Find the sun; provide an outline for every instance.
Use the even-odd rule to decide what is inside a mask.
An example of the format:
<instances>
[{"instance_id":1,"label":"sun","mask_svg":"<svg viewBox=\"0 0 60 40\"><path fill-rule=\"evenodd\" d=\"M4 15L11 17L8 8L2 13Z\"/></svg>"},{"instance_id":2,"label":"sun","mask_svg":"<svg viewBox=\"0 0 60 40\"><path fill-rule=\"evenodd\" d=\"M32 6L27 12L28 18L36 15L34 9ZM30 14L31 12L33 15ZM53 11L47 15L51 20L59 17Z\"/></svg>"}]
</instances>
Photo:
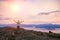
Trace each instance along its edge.
<instances>
[{"instance_id":1,"label":"sun","mask_svg":"<svg viewBox=\"0 0 60 40\"><path fill-rule=\"evenodd\" d=\"M15 3L12 4L11 3L9 7L10 11L15 12L21 11L20 10L21 7L17 4Z\"/></svg>"}]
</instances>

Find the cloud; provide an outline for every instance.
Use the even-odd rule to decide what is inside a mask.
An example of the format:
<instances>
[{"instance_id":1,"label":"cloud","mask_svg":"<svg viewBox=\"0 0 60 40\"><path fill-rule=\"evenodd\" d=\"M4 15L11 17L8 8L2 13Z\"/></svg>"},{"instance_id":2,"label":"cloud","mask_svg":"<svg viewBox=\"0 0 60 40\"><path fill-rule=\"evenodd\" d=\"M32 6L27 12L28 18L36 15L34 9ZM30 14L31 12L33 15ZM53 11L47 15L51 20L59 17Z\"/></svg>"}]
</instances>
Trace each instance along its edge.
<instances>
[{"instance_id":1,"label":"cloud","mask_svg":"<svg viewBox=\"0 0 60 40\"><path fill-rule=\"evenodd\" d=\"M54 13L60 12L59 10L54 10L56 11L46 12L42 12L37 15L48 15Z\"/></svg>"},{"instance_id":2,"label":"cloud","mask_svg":"<svg viewBox=\"0 0 60 40\"><path fill-rule=\"evenodd\" d=\"M10 20L11 18L0 17L0 20Z\"/></svg>"},{"instance_id":3,"label":"cloud","mask_svg":"<svg viewBox=\"0 0 60 40\"><path fill-rule=\"evenodd\" d=\"M4 17L1 13L0 16L0 20L10 20L10 18L6 17Z\"/></svg>"}]
</instances>

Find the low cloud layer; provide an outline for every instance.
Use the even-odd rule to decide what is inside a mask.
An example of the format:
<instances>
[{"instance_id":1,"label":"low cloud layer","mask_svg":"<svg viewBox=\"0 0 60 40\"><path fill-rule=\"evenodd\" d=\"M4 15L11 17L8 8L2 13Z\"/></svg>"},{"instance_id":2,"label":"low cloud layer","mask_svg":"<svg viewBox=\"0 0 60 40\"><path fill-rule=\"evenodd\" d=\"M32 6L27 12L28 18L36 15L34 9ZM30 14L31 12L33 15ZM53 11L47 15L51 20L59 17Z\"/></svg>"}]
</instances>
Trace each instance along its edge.
<instances>
[{"instance_id":1,"label":"low cloud layer","mask_svg":"<svg viewBox=\"0 0 60 40\"><path fill-rule=\"evenodd\" d=\"M11 18L0 17L0 20L11 20Z\"/></svg>"}]
</instances>

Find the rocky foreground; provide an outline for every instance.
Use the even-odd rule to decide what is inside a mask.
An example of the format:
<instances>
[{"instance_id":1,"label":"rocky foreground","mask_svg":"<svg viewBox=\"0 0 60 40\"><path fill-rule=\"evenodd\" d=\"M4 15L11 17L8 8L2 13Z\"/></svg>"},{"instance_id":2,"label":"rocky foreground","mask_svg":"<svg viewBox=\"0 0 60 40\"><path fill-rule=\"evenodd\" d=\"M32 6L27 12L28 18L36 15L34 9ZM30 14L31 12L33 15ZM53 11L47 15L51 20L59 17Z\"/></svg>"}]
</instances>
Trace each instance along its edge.
<instances>
[{"instance_id":1,"label":"rocky foreground","mask_svg":"<svg viewBox=\"0 0 60 40\"><path fill-rule=\"evenodd\" d=\"M4 28L0 28L0 40L60 40L60 34L53 33L51 32L47 33L43 32L39 32L30 30L25 30L21 28L20 29L12 28L8 27L10 28L6 27Z\"/></svg>"}]
</instances>

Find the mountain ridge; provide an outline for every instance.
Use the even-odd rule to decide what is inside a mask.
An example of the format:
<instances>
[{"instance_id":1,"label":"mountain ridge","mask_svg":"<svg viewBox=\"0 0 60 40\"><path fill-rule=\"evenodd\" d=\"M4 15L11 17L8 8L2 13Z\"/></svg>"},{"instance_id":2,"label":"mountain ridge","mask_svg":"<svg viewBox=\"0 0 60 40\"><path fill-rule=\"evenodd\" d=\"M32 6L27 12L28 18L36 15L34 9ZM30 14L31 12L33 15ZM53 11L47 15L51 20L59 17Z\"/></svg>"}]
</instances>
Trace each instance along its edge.
<instances>
[{"instance_id":1,"label":"mountain ridge","mask_svg":"<svg viewBox=\"0 0 60 40\"><path fill-rule=\"evenodd\" d=\"M60 28L60 24L21 24L21 27L29 27L40 28L44 28L49 30L53 30L57 28ZM12 27L16 27L16 24L0 24L0 27L4 27L7 26Z\"/></svg>"}]
</instances>

